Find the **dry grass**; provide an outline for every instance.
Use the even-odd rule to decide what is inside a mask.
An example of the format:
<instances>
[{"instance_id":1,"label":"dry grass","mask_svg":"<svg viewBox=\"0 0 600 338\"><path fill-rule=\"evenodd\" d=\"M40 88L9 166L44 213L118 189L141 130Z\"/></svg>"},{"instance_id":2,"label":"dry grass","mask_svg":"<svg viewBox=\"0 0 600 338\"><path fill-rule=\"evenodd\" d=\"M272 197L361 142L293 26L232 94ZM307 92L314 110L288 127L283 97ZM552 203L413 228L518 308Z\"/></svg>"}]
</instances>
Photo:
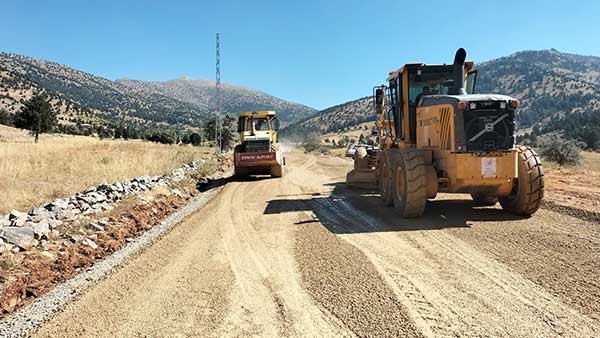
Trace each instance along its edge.
<instances>
[{"instance_id":1,"label":"dry grass","mask_svg":"<svg viewBox=\"0 0 600 338\"><path fill-rule=\"evenodd\" d=\"M33 143L33 138L23 131L0 125L0 213L6 213L12 209L25 210L42 204L58 197L65 197L105 181L109 183L142 175L153 175L164 174L186 162L204 157L211 151L207 148L186 146L164 145L144 141L100 140L96 138L60 135L42 135L39 144Z\"/></svg>"},{"instance_id":2,"label":"dry grass","mask_svg":"<svg viewBox=\"0 0 600 338\"><path fill-rule=\"evenodd\" d=\"M588 170L593 171L600 172L600 153L587 151L581 151L581 163L575 166L565 166L562 168L556 163L543 158L542 157L543 166L548 169L559 169L584 170ZM539 152L540 151L536 149Z\"/></svg>"}]
</instances>

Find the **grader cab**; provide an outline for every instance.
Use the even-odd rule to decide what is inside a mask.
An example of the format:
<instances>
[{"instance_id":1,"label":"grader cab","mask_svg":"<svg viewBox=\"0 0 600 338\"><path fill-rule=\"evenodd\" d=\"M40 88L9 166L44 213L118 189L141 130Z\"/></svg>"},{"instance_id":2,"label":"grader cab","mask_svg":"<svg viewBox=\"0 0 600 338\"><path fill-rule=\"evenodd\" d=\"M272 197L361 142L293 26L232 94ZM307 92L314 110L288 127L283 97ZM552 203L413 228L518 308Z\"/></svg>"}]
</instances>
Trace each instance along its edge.
<instances>
[{"instance_id":1,"label":"grader cab","mask_svg":"<svg viewBox=\"0 0 600 338\"><path fill-rule=\"evenodd\" d=\"M538 210L544 194L544 176L541 162L534 150L526 146L515 146L515 113L520 101L507 95L485 94L475 94L476 77L473 62L465 62L466 52L461 48L456 53L453 64L431 65L420 63L410 63L395 71L390 72L387 83L374 89L374 106L378 119L376 123L381 151L371 155L357 151L355 158L355 167L347 176L347 182L352 185L377 184L383 203L395 207L402 217L417 217L423 214L427 199L435 198L438 192L451 193L469 193L478 204L493 205L499 201L503 208L518 215L529 216Z\"/></svg>"}]
</instances>

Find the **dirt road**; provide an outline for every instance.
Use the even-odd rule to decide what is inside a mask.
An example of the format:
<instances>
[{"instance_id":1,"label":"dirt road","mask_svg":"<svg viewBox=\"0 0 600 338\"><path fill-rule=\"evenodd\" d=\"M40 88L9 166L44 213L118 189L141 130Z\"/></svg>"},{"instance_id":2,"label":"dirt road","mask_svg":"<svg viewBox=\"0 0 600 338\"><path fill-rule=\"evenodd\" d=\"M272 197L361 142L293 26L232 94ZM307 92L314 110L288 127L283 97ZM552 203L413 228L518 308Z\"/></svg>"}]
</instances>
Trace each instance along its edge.
<instances>
[{"instance_id":1,"label":"dirt road","mask_svg":"<svg viewBox=\"0 0 600 338\"><path fill-rule=\"evenodd\" d=\"M517 219L497 208L476 208L466 199L457 201L455 196L442 196L430 203L424 217L417 220L403 220L396 217L392 209L380 206L375 193L350 191L342 183L351 162L340 159L295 153L289 153L286 176L281 179L255 179L243 182L229 182L219 196L125 266L90 290L37 331L36 337L350 337L485 337L600 337L600 226L543 209L531 219Z\"/></svg>"}]
</instances>

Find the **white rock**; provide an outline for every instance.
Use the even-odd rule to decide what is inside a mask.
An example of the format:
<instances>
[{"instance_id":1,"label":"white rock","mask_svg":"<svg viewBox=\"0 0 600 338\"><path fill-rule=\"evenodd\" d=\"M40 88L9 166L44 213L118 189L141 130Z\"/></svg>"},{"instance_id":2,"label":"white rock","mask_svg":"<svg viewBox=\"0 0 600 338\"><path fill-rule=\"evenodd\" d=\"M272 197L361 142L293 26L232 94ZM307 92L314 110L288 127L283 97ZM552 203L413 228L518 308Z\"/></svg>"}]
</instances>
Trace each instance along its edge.
<instances>
[{"instance_id":1,"label":"white rock","mask_svg":"<svg viewBox=\"0 0 600 338\"><path fill-rule=\"evenodd\" d=\"M48 238L50 231L50 229L49 224L47 220L42 220L42 221L35 223L32 222L30 226L36 237L41 239L42 238Z\"/></svg>"},{"instance_id":2,"label":"white rock","mask_svg":"<svg viewBox=\"0 0 600 338\"><path fill-rule=\"evenodd\" d=\"M97 249L98 247L98 246L95 242L90 239L87 238L82 241L82 244L86 245L92 248L93 249Z\"/></svg>"},{"instance_id":3,"label":"white rock","mask_svg":"<svg viewBox=\"0 0 600 338\"><path fill-rule=\"evenodd\" d=\"M88 224L88 228L89 228L96 231L104 231L104 227L96 223L93 222Z\"/></svg>"},{"instance_id":4,"label":"white rock","mask_svg":"<svg viewBox=\"0 0 600 338\"><path fill-rule=\"evenodd\" d=\"M7 243L13 244L20 247L24 249L28 249L32 247L34 243L34 233L32 229L27 227L5 227L0 230L0 237L4 239Z\"/></svg>"}]
</instances>

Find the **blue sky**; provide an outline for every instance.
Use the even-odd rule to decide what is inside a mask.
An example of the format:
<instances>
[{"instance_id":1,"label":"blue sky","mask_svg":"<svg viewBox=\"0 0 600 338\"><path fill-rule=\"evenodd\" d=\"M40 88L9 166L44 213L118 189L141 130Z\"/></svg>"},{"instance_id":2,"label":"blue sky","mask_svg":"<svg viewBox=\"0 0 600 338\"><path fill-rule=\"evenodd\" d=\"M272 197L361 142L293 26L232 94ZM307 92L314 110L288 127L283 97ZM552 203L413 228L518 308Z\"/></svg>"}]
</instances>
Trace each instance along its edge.
<instances>
[{"instance_id":1,"label":"blue sky","mask_svg":"<svg viewBox=\"0 0 600 338\"><path fill-rule=\"evenodd\" d=\"M112 79L123 77L146 80L165 80L183 76L214 79L214 41L216 32L220 32L222 41L222 81L258 89L279 97L318 108L323 108L370 94L373 86L382 83L389 71L411 61L434 63L451 62L456 48L466 47L469 59L480 62L499 57L521 50L554 48L566 52L600 56L600 1L392 1L339 1L230 1L226 0L204 1L83 1L46 1L2 0L0 7L0 51L16 53L66 64L74 68Z\"/></svg>"}]
</instances>

